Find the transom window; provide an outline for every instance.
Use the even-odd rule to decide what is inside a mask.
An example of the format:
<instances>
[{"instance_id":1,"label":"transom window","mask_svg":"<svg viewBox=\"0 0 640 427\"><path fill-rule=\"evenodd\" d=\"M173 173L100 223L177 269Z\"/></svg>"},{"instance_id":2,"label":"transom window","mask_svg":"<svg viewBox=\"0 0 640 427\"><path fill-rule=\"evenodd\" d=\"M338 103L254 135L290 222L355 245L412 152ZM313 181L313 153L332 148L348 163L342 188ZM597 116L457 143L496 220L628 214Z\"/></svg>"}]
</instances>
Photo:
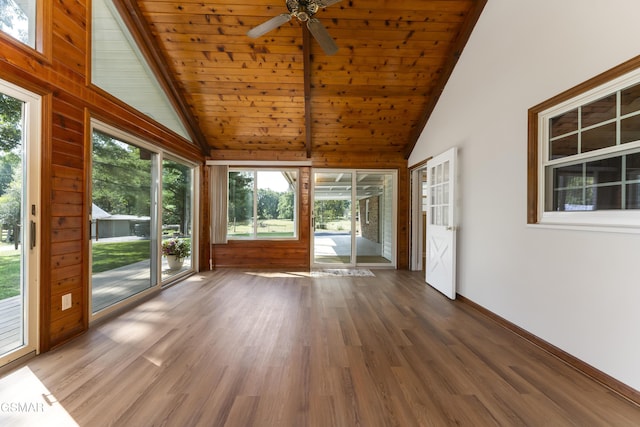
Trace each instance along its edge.
<instances>
[{"instance_id":1,"label":"transom window","mask_svg":"<svg viewBox=\"0 0 640 427\"><path fill-rule=\"evenodd\" d=\"M275 170L271 169L241 169L229 169L228 208L228 218L227 235L229 239L284 239L297 238L297 191L298 173L296 169Z\"/></svg>"},{"instance_id":2,"label":"transom window","mask_svg":"<svg viewBox=\"0 0 640 427\"><path fill-rule=\"evenodd\" d=\"M530 193L529 222L592 225L640 225L639 213L630 211L640 209L640 69L620 75L613 70L607 82L603 83L603 76L598 76L599 85L589 82L567 93L578 93L581 87L590 86L574 97L563 96L557 97L530 110L530 127L535 119L535 140L530 142L530 159L536 149L538 160L536 170L532 172L532 162L530 161L530 191L532 187L532 176L537 176L537 208L531 206L532 198Z\"/></svg>"},{"instance_id":3,"label":"transom window","mask_svg":"<svg viewBox=\"0 0 640 427\"><path fill-rule=\"evenodd\" d=\"M0 3L0 30L21 42L33 48L36 48L36 0L2 0Z\"/></svg>"}]
</instances>

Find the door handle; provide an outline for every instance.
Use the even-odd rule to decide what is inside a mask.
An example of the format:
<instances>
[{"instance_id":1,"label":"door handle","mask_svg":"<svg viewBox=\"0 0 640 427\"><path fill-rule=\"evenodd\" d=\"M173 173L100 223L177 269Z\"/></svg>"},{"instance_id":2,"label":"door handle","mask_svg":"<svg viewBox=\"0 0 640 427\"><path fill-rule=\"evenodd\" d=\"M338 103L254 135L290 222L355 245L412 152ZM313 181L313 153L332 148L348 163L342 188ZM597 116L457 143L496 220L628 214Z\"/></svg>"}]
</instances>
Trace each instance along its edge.
<instances>
[{"instance_id":1,"label":"door handle","mask_svg":"<svg viewBox=\"0 0 640 427\"><path fill-rule=\"evenodd\" d=\"M36 224L32 219L30 222L30 249L34 249L36 245Z\"/></svg>"},{"instance_id":2,"label":"door handle","mask_svg":"<svg viewBox=\"0 0 640 427\"><path fill-rule=\"evenodd\" d=\"M449 226L445 228L447 229L445 230L449 231L453 231L457 228L454 226Z\"/></svg>"}]
</instances>

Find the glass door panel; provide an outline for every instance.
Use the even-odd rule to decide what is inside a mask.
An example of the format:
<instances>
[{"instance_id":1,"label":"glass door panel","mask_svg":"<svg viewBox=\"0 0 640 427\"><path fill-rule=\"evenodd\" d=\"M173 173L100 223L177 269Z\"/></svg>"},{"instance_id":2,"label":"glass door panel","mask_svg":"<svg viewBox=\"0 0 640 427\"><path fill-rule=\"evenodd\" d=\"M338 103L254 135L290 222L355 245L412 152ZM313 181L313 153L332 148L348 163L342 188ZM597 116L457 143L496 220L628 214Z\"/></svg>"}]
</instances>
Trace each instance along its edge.
<instances>
[{"instance_id":1,"label":"glass door panel","mask_svg":"<svg viewBox=\"0 0 640 427\"><path fill-rule=\"evenodd\" d=\"M23 177L23 139L22 135L23 121L23 102L4 94L0 94L0 131L3 136L0 148L0 218L1 226L0 249L0 356L25 345L23 314L25 303L25 289L23 281L24 238L23 234L25 222L23 196L24 192Z\"/></svg>"},{"instance_id":2,"label":"glass door panel","mask_svg":"<svg viewBox=\"0 0 640 427\"><path fill-rule=\"evenodd\" d=\"M38 146L37 129L39 125L39 98L0 81L0 366L28 353L36 349L35 320L37 303L35 286L37 273L37 261L35 244L37 200L33 187L38 185L37 164L39 150Z\"/></svg>"},{"instance_id":3,"label":"glass door panel","mask_svg":"<svg viewBox=\"0 0 640 427\"><path fill-rule=\"evenodd\" d=\"M313 260L315 264L353 264L352 255L352 172L314 172L314 187Z\"/></svg>"},{"instance_id":4,"label":"glass door panel","mask_svg":"<svg viewBox=\"0 0 640 427\"><path fill-rule=\"evenodd\" d=\"M92 248L92 310L94 314L119 302L150 288L156 284L156 245L155 196L153 183L157 182L156 171L157 155L141 148L94 129L93 134L92 195L92 215L91 226Z\"/></svg>"},{"instance_id":5,"label":"glass door panel","mask_svg":"<svg viewBox=\"0 0 640 427\"><path fill-rule=\"evenodd\" d=\"M162 171L162 272L163 279L167 279L181 272L191 270L192 264L192 234L193 214L192 210L193 202L193 174L191 166L172 160L164 160Z\"/></svg>"},{"instance_id":6,"label":"glass door panel","mask_svg":"<svg viewBox=\"0 0 640 427\"><path fill-rule=\"evenodd\" d=\"M356 175L356 194L357 204L356 227L356 264L391 264L393 259L394 235L393 222L393 174L389 172L380 172L358 171Z\"/></svg>"},{"instance_id":7,"label":"glass door panel","mask_svg":"<svg viewBox=\"0 0 640 427\"><path fill-rule=\"evenodd\" d=\"M314 171L313 238L313 264L317 266L331 264L377 266L395 266L395 250L396 198L395 193L396 171L352 170Z\"/></svg>"}]
</instances>

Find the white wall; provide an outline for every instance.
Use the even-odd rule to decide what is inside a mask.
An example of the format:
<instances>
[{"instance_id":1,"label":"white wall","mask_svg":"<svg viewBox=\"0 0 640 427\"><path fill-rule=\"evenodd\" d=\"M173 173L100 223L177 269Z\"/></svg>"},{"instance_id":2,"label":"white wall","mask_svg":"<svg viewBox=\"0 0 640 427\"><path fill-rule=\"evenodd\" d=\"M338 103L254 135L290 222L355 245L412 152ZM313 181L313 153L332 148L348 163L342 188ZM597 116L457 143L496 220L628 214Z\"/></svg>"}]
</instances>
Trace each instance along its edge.
<instances>
[{"instance_id":1,"label":"white wall","mask_svg":"<svg viewBox=\"0 0 640 427\"><path fill-rule=\"evenodd\" d=\"M458 292L488 309L635 389L640 389L640 234L559 230L526 225L527 109L640 54L640 0L489 0L482 15L434 112L409 159L410 166L455 145L459 147L460 218L458 239Z\"/></svg>"}]
</instances>

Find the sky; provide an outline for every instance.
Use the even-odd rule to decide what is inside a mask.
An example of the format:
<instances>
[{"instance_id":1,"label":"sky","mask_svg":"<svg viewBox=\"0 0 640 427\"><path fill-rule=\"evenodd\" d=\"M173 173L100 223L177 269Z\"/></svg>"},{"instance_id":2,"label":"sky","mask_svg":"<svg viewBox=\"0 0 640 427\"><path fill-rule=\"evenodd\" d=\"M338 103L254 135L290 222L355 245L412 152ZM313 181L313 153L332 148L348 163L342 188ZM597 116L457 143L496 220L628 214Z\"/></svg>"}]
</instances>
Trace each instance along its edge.
<instances>
[{"instance_id":1,"label":"sky","mask_svg":"<svg viewBox=\"0 0 640 427\"><path fill-rule=\"evenodd\" d=\"M289 188L289 184L280 171L258 171L258 188L263 188L270 189L277 192L286 192Z\"/></svg>"}]
</instances>

